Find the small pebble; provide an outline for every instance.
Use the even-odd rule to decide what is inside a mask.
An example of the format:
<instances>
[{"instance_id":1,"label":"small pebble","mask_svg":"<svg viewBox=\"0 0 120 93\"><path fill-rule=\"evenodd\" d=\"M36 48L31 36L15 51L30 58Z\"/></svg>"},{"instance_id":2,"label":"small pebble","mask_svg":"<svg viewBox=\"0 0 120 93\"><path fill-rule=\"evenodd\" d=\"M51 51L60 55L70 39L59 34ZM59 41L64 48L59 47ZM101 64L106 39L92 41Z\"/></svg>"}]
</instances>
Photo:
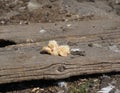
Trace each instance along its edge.
<instances>
[{"instance_id":1,"label":"small pebble","mask_svg":"<svg viewBox=\"0 0 120 93\"><path fill-rule=\"evenodd\" d=\"M4 25L5 23L5 21L1 21L0 23Z\"/></svg>"},{"instance_id":2,"label":"small pebble","mask_svg":"<svg viewBox=\"0 0 120 93\"><path fill-rule=\"evenodd\" d=\"M116 89L114 93L120 93L120 90L118 89Z\"/></svg>"},{"instance_id":3,"label":"small pebble","mask_svg":"<svg viewBox=\"0 0 120 93\"><path fill-rule=\"evenodd\" d=\"M75 52L76 51L80 51L80 49L79 48L75 48L70 50Z\"/></svg>"},{"instance_id":4,"label":"small pebble","mask_svg":"<svg viewBox=\"0 0 120 93\"><path fill-rule=\"evenodd\" d=\"M37 88L33 88L31 92L33 93L37 93L38 92L40 88L38 86Z\"/></svg>"},{"instance_id":5,"label":"small pebble","mask_svg":"<svg viewBox=\"0 0 120 93\"><path fill-rule=\"evenodd\" d=\"M117 4L120 4L120 0L115 0L116 5Z\"/></svg>"},{"instance_id":6,"label":"small pebble","mask_svg":"<svg viewBox=\"0 0 120 93\"><path fill-rule=\"evenodd\" d=\"M86 54L84 53L86 52L79 49L75 48L76 49L71 49L71 54L74 55L85 56Z\"/></svg>"},{"instance_id":7,"label":"small pebble","mask_svg":"<svg viewBox=\"0 0 120 93\"><path fill-rule=\"evenodd\" d=\"M103 88L99 91L96 93L110 93L110 91L114 88L116 87L110 84L109 85L109 86Z\"/></svg>"},{"instance_id":8,"label":"small pebble","mask_svg":"<svg viewBox=\"0 0 120 93\"><path fill-rule=\"evenodd\" d=\"M43 29L42 28L39 32L41 33L45 33L47 31Z\"/></svg>"},{"instance_id":9,"label":"small pebble","mask_svg":"<svg viewBox=\"0 0 120 93\"><path fill-rule=\"evenodd\" d=\"M71 27L71 24L67 24L67 27Z\"/></svg>"},{"instance_id":10,"label":"small pebble","mask_svg":"<svg viewBox=\"0 0 120 93\"><path fill-rule=\"evenodd\" d=\"M111 45L113 46L109 46L109 49L114 52L119 53L120 53L120 49L115 45Z\"/></svg>"},{"instance_id":11,"label":"small pebble","mask_svg":"<svg viewBox=\"0 0 120 93\"><path fill-rule=\"evenodd\" d=\"M58 86L62 88L63 87L67 87L67 83L63 82L58 82Z\"/></svg>"},{"instance_id":12,"label":"small pebble","mask_svg":"<svg viewBox=\"0 0 120 93\"><path fill-rule=\"evenodd\" d=\"M60 90L56 93L64 93L64 90Z\"/></svg>"}]
</instances>

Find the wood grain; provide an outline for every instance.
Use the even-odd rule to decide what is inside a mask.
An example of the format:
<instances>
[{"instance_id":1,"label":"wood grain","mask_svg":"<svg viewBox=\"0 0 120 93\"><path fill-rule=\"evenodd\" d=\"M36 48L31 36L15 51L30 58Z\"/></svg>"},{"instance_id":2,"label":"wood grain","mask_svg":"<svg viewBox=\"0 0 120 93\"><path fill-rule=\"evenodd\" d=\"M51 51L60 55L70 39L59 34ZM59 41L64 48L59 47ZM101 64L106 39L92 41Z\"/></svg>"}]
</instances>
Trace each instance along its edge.
<instances>
[{"instance_id":1,"label":"wood grain","mask_svg":"<svg viewBox=\"0 0 120 93\"><path fill-rule=\"evenodd\" d=\"M45 24L33 24L25 26L18 26L20 25L12 26L1 26L0 29L0 39L10 40L16 42L17 44L15 45L7 46L3 48L0 48L0 84L7 83L24 81L28 80L41 79L58 79L67 78L71 76L82 75L100 73L113 72L119 72L120 70L120 53L109 49L109 46L116 45L119 49L120 43L120 25L118 20L111 20L101 21L97 20L99 21L91 21L89 22L85 21L72 24L71 22L72 26L68 27L65 25L69 23L56 23L57 25L53 23L49 24L51 25ZM46 54L41 54L40 52L42 47L46 45L49 42L47 41L52 39L54 39L58 41L58 43L62 44L66 44L70 45L70 48L79 48L84 51L85 51L85 56L75 55L69 54L67 57L53 56ZM47 32L43 33L39 33L40 27L44 28ZM35 42L25 42L28 38L33 40ZM93 44L93 46L88 46L88 44Z\"/></svg>"}]
</instances>

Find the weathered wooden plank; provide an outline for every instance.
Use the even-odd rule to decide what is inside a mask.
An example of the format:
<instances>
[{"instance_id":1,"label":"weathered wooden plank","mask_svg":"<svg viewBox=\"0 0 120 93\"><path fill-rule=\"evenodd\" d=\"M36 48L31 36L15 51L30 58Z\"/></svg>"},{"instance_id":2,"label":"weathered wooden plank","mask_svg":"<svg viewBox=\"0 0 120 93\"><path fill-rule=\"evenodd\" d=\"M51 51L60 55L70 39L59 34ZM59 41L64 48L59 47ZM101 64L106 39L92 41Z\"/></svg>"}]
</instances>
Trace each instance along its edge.
<instances>
[{"instance_id":1,"label":"weathered wooden plank","mask_svg":"<svg viewBox=\"0 0 120 93\"><path fill-rule=\"evenodd\" d=\"M86 50L86 55L85 57L69 55L68 57L60 57L47 55L39 54L39 51L35 51L36 49L30 51L22 49L17 51L10 51L0 54L0 59L2 59L0 62L0 83L5 83L21 81L25 80L40 79L57 79L66 78L71 76L78 75L88 74L108 72L115 71L120 71L120 59L118 55L118 53L113 53L111 51L102 49L98 49L95 48ZM111 54L112 53L112 56Z\"/></svg>"},{"instance_id":2,"label":"weathered wooden plank","mask_svg":"<svg viewBox=\"0 0 120 93\"><path fill-rule=\"evenodd\" d=\"M110 19L108 20L87 21L77 22L70 22L62 23L64 22L54 23L47 23L43 24L39 23L38 24L22 25L18 25L4 26L0 27L0 39L11 40L17 43L35 42L39 42L41 41L53 39L70 37L75 36L80 37L85 36L83 35L90 36L92 34L97 35L101 33L105 34L105 35L110 32L114 32L112 31L113 29L115 33L116 32L120 30L120 20L118 19L110 20ZM41 29L45 29L46 31L45 33L41 33L40 31ZM71 24L71 27L66 26L69 24Z\"/></svg>"},{"instance_id":3,"label":"weathered wooden plank","mask_svg":"<svg viewBox=\"0 0 120 93\"><path fill-rule=\"evenodd\" d=\"M0 83L5 83L21 81L27 80L38 79L57 79L66 78L71 76L78 75L88 74L108 72L115 71L120 71L120 58L119 53L116 53L108 49L106 49L106 47L101 48L93 47L92 48L87 46L86 42L83 44L79 44L75 47L79 47L86 52L86 56L69 55L68 57L64 57L52 56L45 54L40 54L40 48L46 43L40 43L22 46L19 45L13 46L8 47L0 50L0 60L1 58L0 65ZM74 47L76 46L71 46L71 48Z\"/></svg>"},{"instance_id":4,"label":"weathered wooden plank","mask_svg":"<svg viewBox=\"0 0 120 93\"><path fill-rule=\"evenodd\" d=\"M119 26L118 21L116 21L112 23L108 22L111 20L107 20L109 21L103 22L94 23L93 21L88 23L86 27L81 24L86 24L84 23L85 22L76 24L76 23L72 25L74 27L69 27L64 33L60 32L63 30L54 30L54 29L58 29L58 27L54 27L54 25L50 27L54 28L51 32L46 34L43 33L39 35L42 36L37 40L40 41L42 40L40 38L45 42L38 42L32 43L20 44L4 47L6 48L0 48L0 84L5 83L15 82L27 80L40 79L60 79L65 78L76 75L80 75L98 73L102 73L116 71L114 72L120 71L120 52L117 52L109 49L109 46L113 44L117 46L118 48L120 45L120 30ZM53 56L46 54L41 54L40 51L41 48L49 42L44 40L50 40L48 39L53 39L57 40L60 44L69 44L71 49L72 48L79 48L84 51L85 51L86 56L74 55L71 54L66 57ZM34 32L32 28L27 28L30 26L26 26L20 27L19 26L13 27L15 26L10 27L9 31L3 29L9 29L9 25L8 27L0 27L1 31L0 38L2 39L13 40L18 43L26 42L26 38L31 37L33 32L33 38L34 40L40 36L35 32ZM16 34L21 30L22 31L20 35ZM91 44L92 42L93 46L88 46L88 44ZM38 26L34 25L36 28L41 24L37 24L37 25ZM30 30L32 33L27 34ZM57 36L55 31L59 31L58 32ZM107 23L107 27L103 25ZM61 27L62 24L61 22L59 26ZM94 24L96 28L92 27ZM17 33L16 29L19 28ZM95 45L93 44L97 44L97 46ZM39 30L34 30L36 31L40 30L38 29ZM11 33L12 31L13 35ZM8 35L9 32L9 37ZM54 35L53 37L51 36ZM60 37L65 37L63 38Z\"/></svg>"}]
</instances>

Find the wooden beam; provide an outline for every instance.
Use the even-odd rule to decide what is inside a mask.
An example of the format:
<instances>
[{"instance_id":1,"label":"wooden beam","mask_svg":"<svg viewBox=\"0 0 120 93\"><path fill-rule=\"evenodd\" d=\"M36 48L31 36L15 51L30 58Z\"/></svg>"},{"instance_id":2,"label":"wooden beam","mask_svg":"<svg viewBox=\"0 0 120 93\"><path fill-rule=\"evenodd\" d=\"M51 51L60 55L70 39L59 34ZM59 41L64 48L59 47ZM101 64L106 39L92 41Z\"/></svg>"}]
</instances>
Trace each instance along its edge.
<instances>
[{"instance_id":1,"label":"wooden beam","mask_svg":"<svg viewBox=\"0 0 120 93\"><path fill-rule=\"evenodd\" d=\"M24 43L35 42L39 42L52 39L64 38L71 37L78 37L94 35L103 34L101 33L106 34L112 32L113 32L112 29L115 32L119 31L120 27L120 23L119 19L110 20L110 19L108 20L100 20L88 21L74 22L70 22L62 23L64 22L54 23L46 23L42 24L42 23L26 25L18 25L2 26L0 28L0 39L10 40L15 42L18 43ZM41 33L40 30L43 29L47 32L44 33ZM69 24L71 24L71 27L66 26Z\"/></svg>"},{"instance_id":2,"label":"wooden beam","mask_svg":"<svg viewBox=\"0 0 120 93\"><path fill-rule=\"evenodd\" d=\"M7 40L11 40L17 43L16 45L7 46L3 48L0 48L0 84L6 83L17 82L28 80L41 79L59 79L66 78L71 76L89 74L99 73L103 73L115 71L116 72L120 71L120 53L110 49L109 46L113 44L117 46L118 48L120 45L120 28L119 21L115 20L111 20L101 21L97 20L99 21L81 22L75 23L70 27L65 26L69 23L57 23L56 22L57 26L56 25L51 23L48 27L48 24L36 24L25 26L6 26L0 27L0 38L3 39ZM54 39L58 41L58 43L62 44L66 44L70 45L70 48L79 48L83 51L85 51L85 56L75 55L70 54L66 57L54 56L46 54L41 54L40 52L42 47L46 45L50 39ZM46 29L47 32L43 33L39 33L40 27L40 26ZM35 41L31 43L26 42L26 38L31 38ZM89 44L93 44L90 47Z\"/></svg>"}]
</instances>

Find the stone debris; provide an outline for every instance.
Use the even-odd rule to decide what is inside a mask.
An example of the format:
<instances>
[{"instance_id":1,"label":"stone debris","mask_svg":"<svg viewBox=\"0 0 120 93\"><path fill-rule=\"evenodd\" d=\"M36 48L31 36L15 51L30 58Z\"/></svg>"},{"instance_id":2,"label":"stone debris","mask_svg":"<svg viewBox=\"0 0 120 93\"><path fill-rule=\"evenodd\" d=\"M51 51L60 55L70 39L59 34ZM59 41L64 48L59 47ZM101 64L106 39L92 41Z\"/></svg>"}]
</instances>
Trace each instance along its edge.
<instances>
[{"instance_id":1,"label":"stone debris","mask_svg":"<svg viewBox=\"0 0 120 93\"><path fill-rule=\"evenodd\" d=\"M40 89L38 86L37 88L33 88L31 92L34 93L39 93Z\"/></svg>"},{"instance_id":2,"label":"stone debris","mask_svg":"<svg viewBox=\"0 0 120 93\"><path fill-rule=\"evenodd\" d=\"M70 52L70 47L67 45L61 45L59 46L57 42L55 40L51 40L50 42L49 40L48 46L44 46L42 49L42 52L45 52L51 55L52 55L59 56L57 55L62 56L67 56Z\"/></svg>"},{"instance_id":3,"label":"stone debris","mask_svg":"<svg viewBox=\"0 0 120 93\"><path fill-rule=\"evenodd\" d=\"M110 93L110 91L114 88L116 87L110 84L109 85L109 86L103 88L99 91L96 93Z\"/></svg>"},{"instance_id":4,"label":"stone debris","mask_svg":"<svg viewBox=\"0 0 120 93\"><path fill-rule=\"evenodd\" d=\"M120 53L120 49L115 45L111 45L113 46L109 46L109 49L114 52L119 53Z\"/></svg>"},{"instance_id":5,"label":"stone debris","mask_svg":"<svg viewBox=\"0 0 120 93\"><path fill-rule=\"evenodd\" d=\"M80 51L80 49L78 48L72 48L71 51L76 52L76 51Z\"/></svg>"},{"instance_id":6,"label":"stone debris","mask_svg":"<svg viewBox=\"0 0 120 93\"><path fill-rule=\"evenodd\" d=\"M67 27L71 27L71 24L67 24Z\"/></svg>"},{"instance_id":7,"label":"stone debris","mask_svg":"<svg viewBox=\"0 0 120 93\"><path fill-rule=\"evenodd\" d=\"M86 56L85 51L81 50L78 48L75 48L71 49L71 54L74 55L85 56L85 54Z\"/></svg>"},{"instance_id":8,"label":"stone debris","mask_svg":"<svg viewBox=\"0 0 120 93\"><path fill-rule=\"evenodd\" d=\"M33 11L39 8L40 7L40 3L39 5L36 0L30 0L28 3L27 7L29 11Z\"/></svg>"},{"instance_id":9,"label":"stone debris","mask_svg":"<svg viewBox=\"0 0 120 93\"><path fill-rule=\"evenodd\" d=\"M61 90L56 93L64 93L64 90Z\"/></svg>"},{"instance_id":10,"label":"stone debris","mask_svg":"<svg viewBox=\"0 0 120 93\"><path fill-rule=\"evenodd\" d=\"M60 82L58 82L58 86L61 88L63 88L63 91L59 91L58 93L62 93L62 92L66 93L68 91L68 87L66 82L62 81Z\"/></svg>"},{"instance_id":11,"label":"stone debris","mask_svg":"<svg viewBox=\"0 0 120 93\"><path fill-rule=\"evenodd\" d=\"M120 93L120 90L118 89L116 89L114 93Z\"/></svg>"},{"instance_id":12,"label":"stone debris","mask_svg":"<svg viewBox=\"0 0 120 93\"><path fill-rule=\"evenodd\" d=\"M45 33L47 31L43 29L42 28L39 32L41 33Z\"/></svg>"},{"instance_id":13,"label":"stone debris","mask_svg":"<svg viewBox=\"0 0 120 93\"><path fill-rule=\"evenodd\" d=\"M120 0L115 0L116 5L117 4L120 4Z\"/></svg>"},{"instance_id":14,"label":"stone debris","mask_svg":"<svg viewBox=\"0 0 120 93\"><path fill-rule=\"evenodd\" d=\"M58 86L62 88L63 87L67 87L67 83L66 83L62 81L63 82L58 82Z\"/></svg>"}]
</instances>

